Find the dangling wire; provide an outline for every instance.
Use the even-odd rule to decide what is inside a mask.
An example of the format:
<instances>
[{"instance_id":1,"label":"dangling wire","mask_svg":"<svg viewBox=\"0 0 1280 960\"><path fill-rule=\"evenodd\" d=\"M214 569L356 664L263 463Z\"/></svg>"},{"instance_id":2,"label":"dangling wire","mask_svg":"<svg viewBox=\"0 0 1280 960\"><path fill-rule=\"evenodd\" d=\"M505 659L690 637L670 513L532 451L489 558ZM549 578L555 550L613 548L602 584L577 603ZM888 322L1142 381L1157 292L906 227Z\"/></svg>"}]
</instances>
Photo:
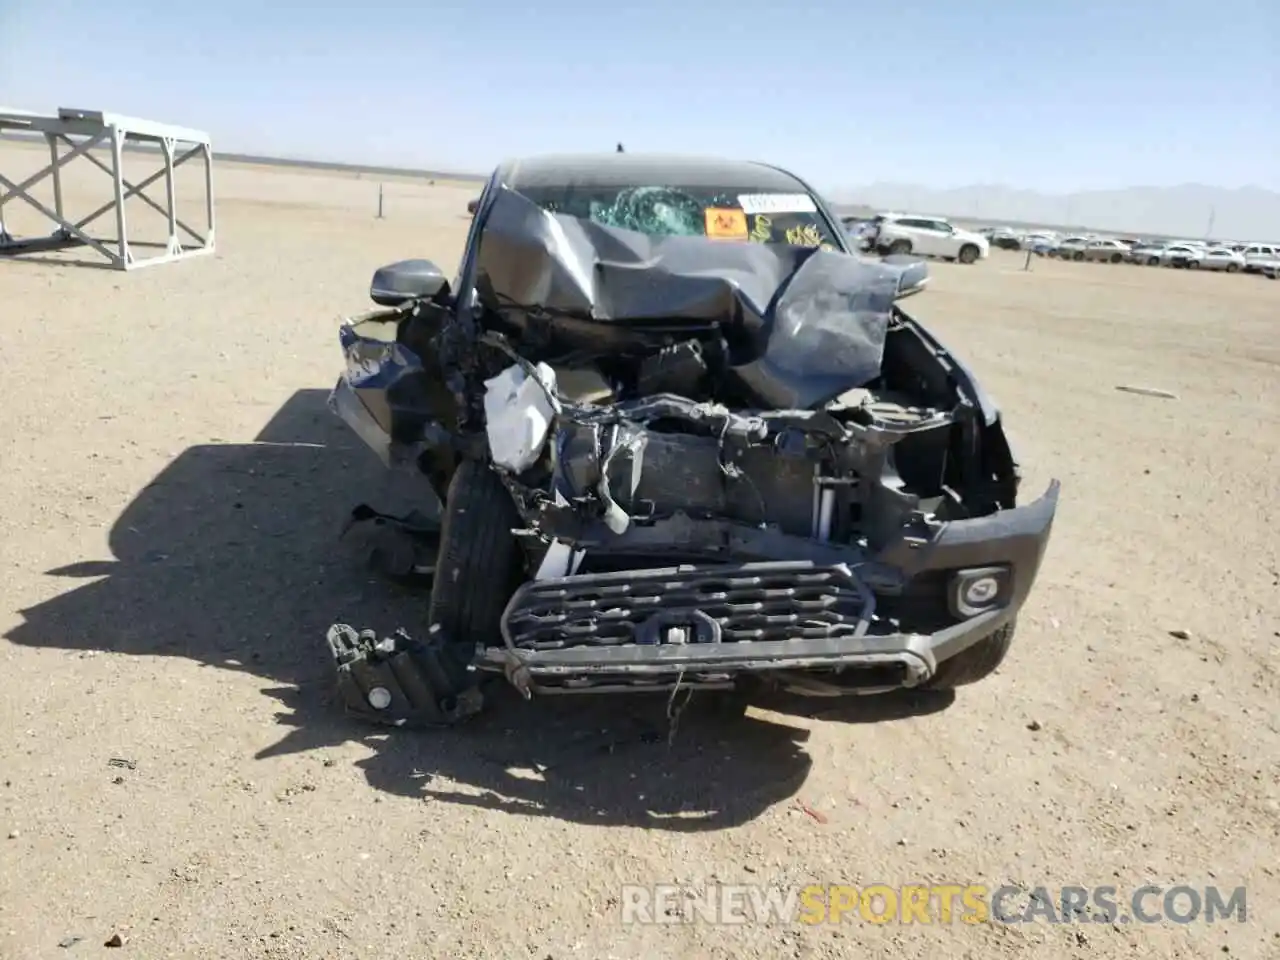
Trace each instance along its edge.
<instances>
[{"instance_id":1,"label":"dangling wire","mask_svg":"<svg viewBox=\"0 0 1280 960\"><path fill-rule=\"evenodd\" d=\"M685 688L685 696L682 702L676 703L677 696L681 688L685 673L685 668L681 667L677 676L676 682L672 689L667 703L666 716L669 724L668 737L668 747L672 746L678 729L680 715L687 706L693 694L693 687Z\"/></svg>"}]
</instances>

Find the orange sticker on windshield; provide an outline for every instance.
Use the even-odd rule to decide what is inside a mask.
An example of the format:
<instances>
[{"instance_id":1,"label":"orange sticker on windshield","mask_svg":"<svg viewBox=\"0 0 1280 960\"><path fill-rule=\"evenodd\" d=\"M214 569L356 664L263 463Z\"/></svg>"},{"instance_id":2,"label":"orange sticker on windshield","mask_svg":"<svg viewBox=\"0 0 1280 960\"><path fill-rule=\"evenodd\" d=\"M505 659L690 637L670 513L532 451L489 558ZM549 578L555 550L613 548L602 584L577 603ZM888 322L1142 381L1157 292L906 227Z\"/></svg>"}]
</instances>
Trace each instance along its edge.
<instances>
[{"instance_id":1,"label":"orange sticker on windshield","mask_svg":"<svg viewBox=\"0 0 1280 960\"><path fill-rule=\"evenodd\" d=\"M748 227L745 211L735 208L709 208L705 208L705 233L708 238L728 240L746 240L748 236Z\"/></svg>"}]
</instances>

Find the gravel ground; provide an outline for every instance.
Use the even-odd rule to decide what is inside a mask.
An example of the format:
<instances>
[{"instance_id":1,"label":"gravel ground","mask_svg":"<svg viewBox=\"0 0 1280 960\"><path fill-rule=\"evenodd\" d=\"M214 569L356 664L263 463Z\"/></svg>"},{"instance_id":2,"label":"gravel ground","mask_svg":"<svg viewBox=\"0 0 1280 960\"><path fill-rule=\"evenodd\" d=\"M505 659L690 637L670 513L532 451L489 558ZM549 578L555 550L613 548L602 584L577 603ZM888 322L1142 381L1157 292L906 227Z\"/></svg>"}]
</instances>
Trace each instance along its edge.
<instances>
[{"instance_id":1,"label":"gravel ground","mask_svg":"<svg viewBox=\"0 0 1280 960\"><path fill-rule=\"evenodd\" d=\"M674 957L1280 957L1280 516L1280 284L1255 277L1036 261L1003 254L972 268L938 264L932 288L909 305L967 358L1005 409L1034 496L1055 476L1064 492L1052 543L1012 653L998 675L947 700L896 699L752 711L740 721L688 714L670 747L660 704L503 701L477 725L448 734L383 733L343 717L334 699L322 634L335 618L386 629L422 624L424 600L371 578L337 532L354 503L394 495L376 462L323 406L339 367L337 316L362 309L371 270L388 260L425 255L452 269L467 227L465 184L387 183L387 219L375 219L377 183L355 177L225 165L218 170L218 254L127 275L60 262L0 263L0 355L11 378L0 439L0 671L0 957ZM1116 887L1121 904L1140 886L1248 887L1245 923L872 924L853 911L840 925L786 922L623 924L624 884L961 884ZM106 179L91 168L66 186L72 207L93 210ZM43 153L3 145L0 169L34 170ZM1176 400L1117 392L1119 384L1167 388ZM5 213L15 233L36 228L14 204Z\"/></svg>"}]
</instances>

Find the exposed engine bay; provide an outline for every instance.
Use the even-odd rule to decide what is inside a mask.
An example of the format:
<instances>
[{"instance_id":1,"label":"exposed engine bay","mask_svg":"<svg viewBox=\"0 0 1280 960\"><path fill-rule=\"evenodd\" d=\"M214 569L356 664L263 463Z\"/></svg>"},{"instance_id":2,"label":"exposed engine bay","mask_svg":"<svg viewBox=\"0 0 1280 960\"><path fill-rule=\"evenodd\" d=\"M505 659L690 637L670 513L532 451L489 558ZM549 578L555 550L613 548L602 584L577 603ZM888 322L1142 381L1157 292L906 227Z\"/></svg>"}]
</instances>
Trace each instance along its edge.
<instances>
[{"instance_id":1,"label":"exposed engine bay","mask_svg":"<svg viewBox=\"0 0 1280 960\"><path fill-rule=\"evenodd\" d=\"M1018 480L1007 447L997 441L979 451L984 414L963 371L895 306L899 272L882 264L815 249L720 244L684 237L659 239L573 220L586 236L569 238L569 252L585 241L593 256L573 256L528 226L529 217L561 225L510 192L494 206L479 253L479 298L468 324L438 304L418 303L398 324L399 342L424 361L418 369L402 368L396 390L387 390L394 435L461 438L483 436L531 522L556 524L554 537L590 536L595 522L620 535L629 526L683 512L875 548L896 532L912 512L958 519L1013 505ZM594 253L611 245L628 255L605 263ZM451 449L429 473L445 478ZM431 416L443 404L452 416Z\"/></svg>"}]
</instances>

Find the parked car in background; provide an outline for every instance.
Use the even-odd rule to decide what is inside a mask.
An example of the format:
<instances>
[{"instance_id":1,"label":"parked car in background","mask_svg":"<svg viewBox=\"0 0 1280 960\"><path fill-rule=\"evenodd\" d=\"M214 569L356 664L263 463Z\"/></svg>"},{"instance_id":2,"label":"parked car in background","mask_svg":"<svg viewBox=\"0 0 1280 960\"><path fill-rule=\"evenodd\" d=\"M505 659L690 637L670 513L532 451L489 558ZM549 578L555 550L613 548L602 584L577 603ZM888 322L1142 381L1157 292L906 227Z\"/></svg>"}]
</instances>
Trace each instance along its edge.
<instances>
[{"instance_id":1,"label":"parked car in background","mask_svg":"<svg viewBox=\"0 0 1280 960\"><path fill-rule=\"evenodd\" d=\"M1244 255L1227 247L1211 247L1205 250L1199 265L1204 269L1225 271L1231 273L1242 271L1245 267L1247 262Z\"/></svg>"},{"instance_id":2,"label":"parked car in background","mask_svg":"<svg viewBox=\"0 0 1280 960\"><path fill-rule=\"evenodd\" d=\"M911 253L919 255L956 260L969 265L989 255L990 243L986 238L977 233L954 226L946 218L917 216L907 214L887 213L874 218L875 230L872 241L875 249L882 253L901 254Z\"/></svg>"},{"instance_id":3,"label":"parked car in background","mask_svg":"<svg viewBox=\"0 0 1280 960\"><path fill-rule=\"evenodd\" d=\"M1162 265L1167 266L1196 269L1200 267L1205 254L1205 248L1189 243L1179 243L1166 246L1160 256Z\"/></svg>"},{"instance_id":4,"label":"parked car in background","mask_svg":"<svg viewBox=\"0 0 1280 960\"><path fill-rule=\"evenodd\" d=\"M874 240L876 226L873 220L862 217L852 215L841 217L841 222L854 248L860 251L870 250Z\"/></svg>"},{"instance_id":5,"label":"parked car in background","mask_svg":"<svg viewBox=\"0 0 1280 960\"><path fill-rule=\"evenodd\" d=\"M1244 269L1248 272L1260 272L1264 263L1280 260L1280 246L1268 244L1249 244L1241 251L1246 261Z\"/></svg>"},{"instance_id":6,"label":"parked car in background","mask_svg":"<svg viewBox=\"0 0 1280 960\"><path fill-rule=\"evenodd\" d=\"M1097 262L1121 263L1126 259L1129 249L1126 245L1117 240L1109 239L1095 239L1088 242L1081 252L1083 260Z\"/></svg>"},{"instance_id":7,"label":"parked car in background","mask_svg":"<svg viewBox=\"0 0 1280 960\"><path fill-rule=\"evenodd\" d=\"M1049 255L1056 249L1058 242L1056 235L1048 233L1031 233L1022 237L1020 243L1020 249L1029 250L1040 256Z\"/></svg>"},{"instance_id":8,"label":"parked car in background","mask_svg":"<svg viewBox=\"0 0 1280 960\"><path fill-rule=\"evenodd\" d=\"M992 245L1000 249L1017 250L1022 247L1022 237L1020 233L1012 228L1005 227L994 230L987 235Z\"/></svg>"},{"instance_id":9,"label":"parked car in background","mask_svg":"<svg viewBox=\"0 0 1280 960\"><path fill-rule=\"evenodd\" d=\"M1166 245L1156 241L1140 241L1128 250L1126 258L1129 262L1140 265L1157 266L1161 264L1161 258Z\"/></svg>"},{"instance_id":10,"label":"parked car in background","mask_svg":"<svg viewBox=\"0 0 1280 960\"><path fill-rule=\"evenodd\" d=\"M1059 241L1052 254L1060 258L1080 261L1084 259L1084 251L1093 238L1078 236L1069 236Z\"/></svg>"},{"instance_id":11,"label":"parked car in background","mask_svg":"<svg viewBox=\"0 0 1280 960\"><path fill-rule=\"evenodd\" d=\"M1256 273L1271 279L1280 279L1280 252L1276 256L1268 258L1264 256L1255 255L1253 259L1246 261L1246 266L1242 267L1245 272Z\"/></svg>"}]
</instances>

